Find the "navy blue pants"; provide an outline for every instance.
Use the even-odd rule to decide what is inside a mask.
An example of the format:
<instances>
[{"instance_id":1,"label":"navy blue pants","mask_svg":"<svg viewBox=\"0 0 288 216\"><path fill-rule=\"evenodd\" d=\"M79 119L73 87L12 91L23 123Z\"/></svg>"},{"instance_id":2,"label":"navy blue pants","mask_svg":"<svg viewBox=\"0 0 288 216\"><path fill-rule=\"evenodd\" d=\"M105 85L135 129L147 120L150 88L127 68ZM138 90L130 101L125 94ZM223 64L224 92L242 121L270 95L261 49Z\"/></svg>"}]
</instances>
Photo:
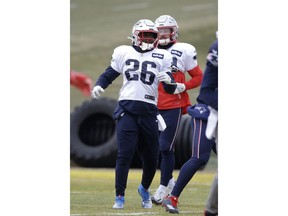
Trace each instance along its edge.
<instances>
[{"instance_id":1,"label":"navy blue pants","mask_svg":"<svg viewBox=\"0 0 288 216\"><path fill-rule=\"evenodd\" d=\"M160 171L161 169L160 184L166 186L167 186L169 181L173 176L172 175L174 169L175 163L175 158L174 154L175 144L177 134L182 114L182 109L180 108L176 108L174 109L164 110L160 110L160 113L165 121L167 127L164 131L160 133L159 142L160 146L161 158Z\"/></svg>"},{"instance_id":2,"label":"navy blue pants","mask_svg":"<svg viewBox=\"0 0 288 216\"><path fill-rule=\"evenodd\" d=\"M179 197L181 193L185 187L189 182L197 171L200 168L207 163L210 157L211 151L215 146L215 140L210 140L206 138L205 133L207 124L207 120L198 118L191 117L192 132L192 153L191 157L181 168L175 185L171 193L173 195Z\"/></svg>"},{"instance_id":3,"label":"navy blue pants","mask_svg":"<svg viewBox=\"0 0 288 216\"><path fill-rule=\"evenodd\" d=\"M142 161L142 166L143 170L141 183L146 190L150 187L156 171L159 152L159 137L157 117L155 116L141 116L131 115L126 113L117 121L117 139L118 151L116 163L115 176L115 180L116 196L124 196L127 183L128 174L131 162L133 158L134 152L135 154L137 149Z\"/></svg>"}]
</instances>

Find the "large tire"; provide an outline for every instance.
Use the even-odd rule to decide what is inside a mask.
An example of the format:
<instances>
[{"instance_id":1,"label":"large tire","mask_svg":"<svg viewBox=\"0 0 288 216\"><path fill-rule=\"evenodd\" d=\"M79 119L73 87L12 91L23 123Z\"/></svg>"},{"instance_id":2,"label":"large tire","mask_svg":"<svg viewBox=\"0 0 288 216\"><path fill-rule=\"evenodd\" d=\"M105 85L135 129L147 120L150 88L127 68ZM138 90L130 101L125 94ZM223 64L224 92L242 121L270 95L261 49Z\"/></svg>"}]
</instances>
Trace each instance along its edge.
<instances>
[{"instance_id":1,"label":"large tire","mask_svg":"<svg viewBox=\"0 0 288 216\"><path fill-rule=\"evenodd\" d=\"M113 99L102 98L98 100L85 101L82 105L75 108L70 117L70 158L80 166L89 167L115 167L115 163L117 154L116 129L116 124L112 117L115 108L117 104L117 101Z\"/></svg>"},{"instance_id":2,"label":"large tire","mask_svg":"<svg viewBox=\"0 0 288 216\"><path fill-rule=\"evenodd\" d=\"M81 106L77 106L71 114L70 119L70 158L77 164L84 167L115 167L117 154L116 122L112 118L117 102L115 99L101 98L98 100L85 101ZM186 114L187 115L183 115L179 127L179 131L176 139L175 148L175 169L180 169L183 164L191 157L191 144L192 140L191 127L191 120L190 116ZM141 168L142 164L139 156L136 150L131 164L131 168Z\"/></svg>"},{"instance_id":3,"label":"large tire","mask_svg":"<svg viewBox=\"0 0 288 216\"><path fill-rule=\"evenodd\" d=\"M192 141L191 132L191 117L187 114L186 114L182 116L179 127L178 133L176 138L175 149L175 169L180 169L185 162L191 157L191 145Z\"/></svg>"}]
</instances>

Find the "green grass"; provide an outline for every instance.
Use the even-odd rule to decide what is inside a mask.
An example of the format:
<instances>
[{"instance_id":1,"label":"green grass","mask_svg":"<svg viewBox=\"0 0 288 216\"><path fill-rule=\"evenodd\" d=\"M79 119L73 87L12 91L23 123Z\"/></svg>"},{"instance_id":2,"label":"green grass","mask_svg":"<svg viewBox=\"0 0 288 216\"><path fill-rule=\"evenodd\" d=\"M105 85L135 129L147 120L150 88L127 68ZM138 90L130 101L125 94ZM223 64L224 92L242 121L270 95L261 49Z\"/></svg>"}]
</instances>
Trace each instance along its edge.
<instances>
[{"instance_id":1,"label":"green grass","mask_svg":"<svg viewBox=\"0 0 288 216\"><path fill-rule=\"evenodd\" d=\"M71 69L87 74L95 81L110 63L111 56L115 47L124 44L130 44L130 40L126 36L130 36L132 27L137 20L144 18L150 19L153 21L159 16L163 14L168 14L172 16L176 19L179 26L179 33L180 31L179 41L190 43L196 47L198 55L198 63L204 69L205 66L206 54L211 43L215 38L215 33L218 28L218 0L148 0L144 1L140 0L71 0L70 19L71 30L70 47L70 65ZM72 110L78 105L89 98L83 96L80 91L73 87L70 87L70 110ZM119 77L114 83L107 88L103 97L108 97L117 99L119 90L122 84L122 77ZM195 99L198 94L199 88L189 91L191 102L195 104Z\"/></svg>"},{"instance_id":2,"label":"green grass","mask_svg":"<svg viewBox=\"0 0 288 216\"><path fill-rule=\"evenodd\" d=\"M115 197L114 181L115 176L114 169L95 169L71 168L70 175L70 215L88 215L131 215L155 215L160 216L168 214L163 207L153 205L152 209L143 209L141 206L141 199L137 192L137 188L141 180L141 175L142 171L138 169L131 169L129 173L125 199L125 205L124 209L118 210L112 209ZM203 211L210 187L212 181L216 171L212 169L206 169L196 173L193 178L185 188L182 193L179 199L179 208L180 214L198 216L203 216ZM160 174L158 169L150 189L151 193L155 192L159 184ZM175 169L174 176L177 179L179 171Z\"/></svg>"}]
</instances>

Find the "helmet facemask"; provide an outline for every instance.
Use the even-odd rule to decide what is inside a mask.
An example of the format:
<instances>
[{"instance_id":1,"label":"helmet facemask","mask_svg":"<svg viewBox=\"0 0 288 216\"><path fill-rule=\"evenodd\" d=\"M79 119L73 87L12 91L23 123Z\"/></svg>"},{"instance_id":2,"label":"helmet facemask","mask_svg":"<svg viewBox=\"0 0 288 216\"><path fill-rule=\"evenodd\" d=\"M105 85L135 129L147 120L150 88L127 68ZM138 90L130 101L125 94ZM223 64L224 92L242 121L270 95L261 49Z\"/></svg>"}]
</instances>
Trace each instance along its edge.
<instances>
[{"instance_id":1,"label":"helmet facemask","mask_svg":"<svg viewBox=\"0 0 288 216\"><path fill-rule=\"evenodd\" d=\"M178 26L176 20L172 17L168 15L162 15L156 19L155 24L159 32L159 45L160 45L164 46L174 42L177 40L179 34L178 33Z\"/></svg>"},{"instance_id":2,"label":"helmet facemask","mask_svg":"<svg viewBox=\"0 0 288 216\"><path fill-rule=\"evenodd\" d=\"M134 41L136 41L136 45L140 47L143 51L148 50L154 49L158 44L158 32L153 31L149 31L145 30L146 31L141 31L135 32L135 35L137 35L137 39Z\"/></svg>"},{"instance_id":3,"label":"helmet facemask","mask_svg":"<svg viewBox=\"0 0 288 216\"><path fill-rule=\"evenodd\" d=\"M176 41L175 33L173 29L174 28L166 27L160 27L158 28L159 36L159 44L162 45L166 45L172 42Z\"/></svg>"}]
</instances>

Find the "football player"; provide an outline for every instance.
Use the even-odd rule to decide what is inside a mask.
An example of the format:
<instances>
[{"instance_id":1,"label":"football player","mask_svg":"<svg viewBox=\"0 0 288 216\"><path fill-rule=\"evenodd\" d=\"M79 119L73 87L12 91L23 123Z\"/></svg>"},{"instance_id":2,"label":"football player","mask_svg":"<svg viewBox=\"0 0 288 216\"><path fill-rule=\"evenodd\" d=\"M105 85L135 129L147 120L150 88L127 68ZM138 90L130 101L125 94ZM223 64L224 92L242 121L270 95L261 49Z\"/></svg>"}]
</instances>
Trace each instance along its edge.
<instances>
[{"instance_id":1,"label":"football player","mask_svg":"<svg viewBox=\"0 0 288 216\"><path fill-rule=\"evenodd\" d=\"M169 213L179 213L177 205L179 197L185 187L197 171L199 169L208 162L212 148L217 153L217 123L218 101L218 38L211 46L208 52L203 80L201 86L199 95L197 99L198 104L188 107L188 113L191 117L192 131L192 153L191 157L181 168L175 185L170 195L163 200L163 205ZM205 216L214 216L218 215L218 176L216 175L209 197L207 201L204 213Z\"/></svg>"},{"instance_id":2,"label":"football player","mask_svg":"<svg viewBox=\"0 0 288 216\"><path fill-rule=\"evenodd\" d=\"M90 96L92 87L93 86L91 78L86 75L82 73L71 70L70 73L70 85L72 85L76 87L81 91L84 96Z\"/></svg>"},{"instance_id":3,"label":"football player","mask_svg":"<svg viewBox=\"0 0 288 216\"><path fill-rule=\"evenodd\" d=\"M171 73L172 56L168 51L156 48L159 40L158 35L158 31L155 25L151 20L145 19L141 19L133 25L131 39L133 45L123 45L115 48L112 56L111 65L101 74L92 91L92 97L98 99L100 95L120 74L123 75L123 84L119 94L118 104L112 117L117 121L117 142L118 150L115 171L115 182L116 196L113 208L118 209L124 208L124 202L125 192L130 165L135 151L137 149L142 160L142 165L143 171L141 183L138 188L138 192L142 199L141 203L143 208L152 208L151 198L148 190L151 184L157 168L157 162L159 154L159 134L158 127L163 130L166 125L160 115L157 107L158 97L158 86L161 81L165 90L172 95L175 91L177 86Z\"/></svg>"},{"instance_id":4,"label":"football player","mask_svg":"<svg viewBox=\"0 0 288 216\"><path fill-rule=\"evenodd\" d=\"M161 173L160 180L160 184L154 195L152 197L152 202L157 205L160 205L165 197L170 194L175 184L173 173L175 163L174 154L174 147L181 116L187 112L186 110L191 104L187 90L189 90L200 86L203 75L202 71L198 64L196 48L190 44L177 41L179 33L178 32L178 25L175 19L168 15L162 15L156 19L155 23L159 32L159 41L158 48L162 50L168 50L172 55L172 74L177 84L177 88L173 95L166 93L161 83L159 86L159 98L157 106L166 123L167 127L164 131L160 133L159 141L161 156L160 167ZM186 81L186 73L189 77Z\"/></svg>"}]
</instances>

